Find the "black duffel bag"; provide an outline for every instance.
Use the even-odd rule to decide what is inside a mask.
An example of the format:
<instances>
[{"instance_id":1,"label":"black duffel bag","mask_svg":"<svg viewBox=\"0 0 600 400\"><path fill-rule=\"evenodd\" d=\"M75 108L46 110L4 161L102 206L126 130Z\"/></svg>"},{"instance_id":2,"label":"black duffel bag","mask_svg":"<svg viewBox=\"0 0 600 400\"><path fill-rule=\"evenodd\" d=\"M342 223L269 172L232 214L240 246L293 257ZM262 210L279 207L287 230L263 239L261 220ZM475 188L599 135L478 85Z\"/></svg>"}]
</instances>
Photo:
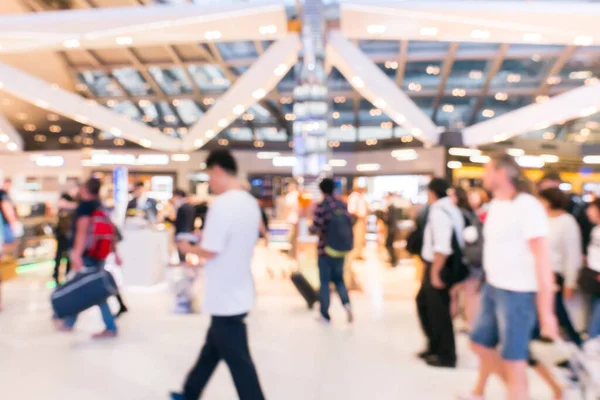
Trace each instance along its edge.
<instances>
[{"instance_id":1,"label":"black duffel bag","mask_svg":"<svg viewBox=\"0 0 600 400\"><path fill-rule=\"evenodd\" d=\"M600 273L587 267L583 267L580 271L578 279L578 286L584 293L595 296L600 296Z\"/></svg>"}]
</instances>

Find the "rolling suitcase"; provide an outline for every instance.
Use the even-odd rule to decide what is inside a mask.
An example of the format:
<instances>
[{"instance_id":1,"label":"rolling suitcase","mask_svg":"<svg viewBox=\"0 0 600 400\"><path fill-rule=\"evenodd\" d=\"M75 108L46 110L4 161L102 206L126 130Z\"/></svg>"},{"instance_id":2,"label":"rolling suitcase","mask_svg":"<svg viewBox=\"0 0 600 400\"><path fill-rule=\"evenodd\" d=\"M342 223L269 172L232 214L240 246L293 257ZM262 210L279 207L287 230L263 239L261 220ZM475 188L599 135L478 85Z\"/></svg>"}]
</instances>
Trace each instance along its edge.
<instances>
[{"instance_id":1,"label":"rolling suitcase","mask_svg":"<svg viewBox=\"0 0 600 400\"><path fill-rule=\"evenodd\" d=\"M75 277L62 286L58 287L51 295L51 301L55 316L59 318L63 318L75 315L105 301L110 297L117 294L117 286L111 274L103 269L88 269L75 275Z\"/></svg>"},{"instance_id":2,"label":"rolling suitcase","mask_svg":"<svg viewBox=\"0 0 600 400\"><path fill-rule=\"evenodd\" d=\"M314 305L318 300L317 294L315 290L302 274L299 272L294 272L291 277L292 282L303 297L307 303L309 309L312 309Z\"/></svg>"}]
</instances>

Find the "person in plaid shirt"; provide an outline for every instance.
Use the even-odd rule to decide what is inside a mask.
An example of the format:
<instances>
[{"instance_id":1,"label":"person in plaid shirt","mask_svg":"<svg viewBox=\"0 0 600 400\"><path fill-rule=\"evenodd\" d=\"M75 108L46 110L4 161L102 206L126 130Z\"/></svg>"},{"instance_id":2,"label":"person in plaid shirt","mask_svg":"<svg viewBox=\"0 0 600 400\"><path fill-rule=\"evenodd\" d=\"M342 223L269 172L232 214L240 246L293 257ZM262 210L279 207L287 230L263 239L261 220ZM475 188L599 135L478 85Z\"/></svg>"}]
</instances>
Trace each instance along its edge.
<instances>
[{"instance_id":1,"label":"person in plaid shirt","mask_svg":"<svg viewBox=\"0 0 600 400\"><path fill-rule=\"evenodd\" d=\"M349 323L353 322L353 316L348 293L343 277L343 271L345 258L335 258L328 255L325 251L329 225L334 211L341 209L348 213L346 204L342 201L336 198L334 194L334 181L328 178L324 178L319 185L324 197L323 201L316 207L313 219L313 224L310 229L311 233L319 235L318 252L318 263L320 279L320 289L321 321L325 323L330 323L329 307L330 305L330 282L334 283L346 311Z\"/></svg>"}]
</instances>

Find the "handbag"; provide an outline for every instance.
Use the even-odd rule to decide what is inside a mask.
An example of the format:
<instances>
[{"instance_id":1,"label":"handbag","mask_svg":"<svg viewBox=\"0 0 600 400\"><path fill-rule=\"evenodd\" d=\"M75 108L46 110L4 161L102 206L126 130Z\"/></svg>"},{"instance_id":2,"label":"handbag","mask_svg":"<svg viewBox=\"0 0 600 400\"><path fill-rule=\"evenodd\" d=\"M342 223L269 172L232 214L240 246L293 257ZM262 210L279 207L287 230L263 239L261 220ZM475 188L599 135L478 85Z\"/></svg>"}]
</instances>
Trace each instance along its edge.
<instances>
[{"instance_id":1,"label":"handbag","mask_svg":"<svg viewBox=\"0 0 600 400\"><path fill-rule=\"evenodd\" d=\"M452 237L451 241L452 253L447 258L444 266L440 272L440 277L448 289L449 288L465 280L469 276L470 271L464 259L463 251L459 245L455 227L452 226ZM442 211L449 217L452 225L452 215L445 210Z\"/></svg>"},{"instance_id":2,"label":"handbag","mask_svg":"<svg viewBox=\"0 0 600 400\"><path fill-rule=\"evenodd\" d=\"M578 285L581 290L587 294L595 296L600 296L600 273L587 267L583 267L580 271L578 279Z\"/></svg>"}]
</instances>

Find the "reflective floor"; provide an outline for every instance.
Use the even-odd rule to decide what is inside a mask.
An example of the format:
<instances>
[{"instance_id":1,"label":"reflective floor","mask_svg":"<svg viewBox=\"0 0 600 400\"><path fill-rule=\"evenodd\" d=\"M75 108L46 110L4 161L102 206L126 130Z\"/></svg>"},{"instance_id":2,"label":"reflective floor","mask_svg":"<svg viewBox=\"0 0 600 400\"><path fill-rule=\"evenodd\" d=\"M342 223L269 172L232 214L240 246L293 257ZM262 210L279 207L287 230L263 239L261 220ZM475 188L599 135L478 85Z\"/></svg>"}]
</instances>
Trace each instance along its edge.
<instances>
[{"instance_id":1,"label":"reflective floor","mask_svg":"<svg viewBox=\"0 0 600 400\"><path fill-rule=\"evenodd\" d=\"M353 294L357 322L351 327L344 322L342 310L336 298L332 303L333 324L327 328L316 322L316 314L308 310L287 279L269 280L257 270L260 296L255 310L248 321L251 348L267 398L276 400L363 399L451 399L468 389L475 376L474 359L468 350L466 337L459 334L460 366L455 370L431 369L415 359L414 353L421 349L422 341L411 295L382 299L377 288L389 276L398 281L398 291L414 288L414 272L411 265L392 270L384 268L378 261L372 260L364 265L366 277L375 275L362 293ZM202 344L209 320L206 315L176 315L171 312L173 300L165 288L148 291L127 291L126 296L131 312L119 320L120 338L101 342L90 341L90 334L102 328L98 311L93 309L85 313L73 334L57 334L50 325L49 290L44 287L50 271L39 270L25 274L3 286L4 309L0 314L0 388L3 398L54 400L152 400L167 399L168 390L178 389L187 370L195 359ZM227 368L221 364L204 397L211 400L237 399ZM532 375L532 399L551 399L550 392ZM495 379L489 386L489 399L505 399L501 385Z\"/></svg>"}]
</instances>

